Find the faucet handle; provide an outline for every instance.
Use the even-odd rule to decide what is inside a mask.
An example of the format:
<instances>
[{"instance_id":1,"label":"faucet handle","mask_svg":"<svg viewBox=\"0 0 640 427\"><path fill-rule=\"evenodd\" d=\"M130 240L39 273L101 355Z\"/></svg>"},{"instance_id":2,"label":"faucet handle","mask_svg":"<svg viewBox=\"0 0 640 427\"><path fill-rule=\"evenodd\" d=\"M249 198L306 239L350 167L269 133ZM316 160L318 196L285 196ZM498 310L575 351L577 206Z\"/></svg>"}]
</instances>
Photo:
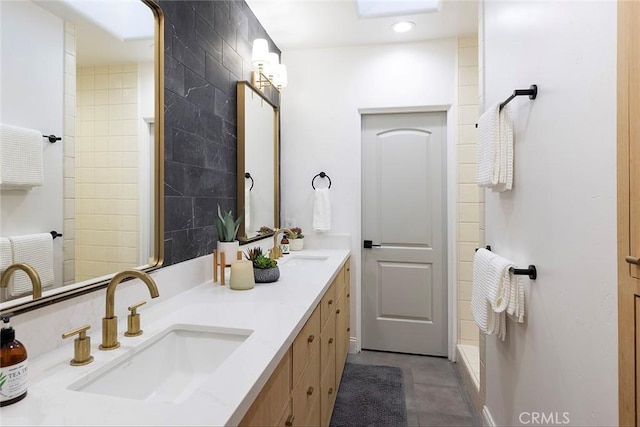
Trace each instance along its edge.
<instances>
[{"instance_id":1,"label":"faucet handle","mask_svg":"<svg viewBox=\"0 0 640 427\"><path fill-rule=\"evenodd\" d=\"M140 316L136 310L141 306L146 304L146 301L141 301L127 308L131 312L128 316L128 328L124 335L128 337L139 336L144 332L140 328Z\"/></svg>"},{"instance_id":2,"label":"faucet handle","mask_svg":"<svg viewBox=\"0 0 640 427\"><path fill-rule=\"evenodd\" d=\"M66 339L75 335L80 335L74 341L74 358L70 361L70 365L75 366L80 366L88 364L92 362L95 358L90 353L91 348L90 343L90 337L86 336L86 332L91 326L88 324L66 332L62 334L62 338Z\"/></svg>"}]
</instances>

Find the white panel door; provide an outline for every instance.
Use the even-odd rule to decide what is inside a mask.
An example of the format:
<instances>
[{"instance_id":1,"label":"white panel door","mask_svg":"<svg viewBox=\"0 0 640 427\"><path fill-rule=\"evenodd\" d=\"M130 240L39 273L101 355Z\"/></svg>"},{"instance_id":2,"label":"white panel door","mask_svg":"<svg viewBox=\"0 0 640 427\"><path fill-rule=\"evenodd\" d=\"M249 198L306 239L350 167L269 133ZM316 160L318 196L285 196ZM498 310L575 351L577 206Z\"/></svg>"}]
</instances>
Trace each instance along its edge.
<instances>
[{"instance_id":1,"label":"white panel door","mask_svg":"<svg viewBox=\"0 0 640 427\"><path fill-rule=\"evenodd\" d=\"M447 351L446 200L446 131L446 114L442 112L429 113L404 113L364 115L362 119L363 186L362 215L363 239L372 241L373 247L363 249L363 290L362 347L368 349L445 356Z\"/></svg>"}]
</instances>

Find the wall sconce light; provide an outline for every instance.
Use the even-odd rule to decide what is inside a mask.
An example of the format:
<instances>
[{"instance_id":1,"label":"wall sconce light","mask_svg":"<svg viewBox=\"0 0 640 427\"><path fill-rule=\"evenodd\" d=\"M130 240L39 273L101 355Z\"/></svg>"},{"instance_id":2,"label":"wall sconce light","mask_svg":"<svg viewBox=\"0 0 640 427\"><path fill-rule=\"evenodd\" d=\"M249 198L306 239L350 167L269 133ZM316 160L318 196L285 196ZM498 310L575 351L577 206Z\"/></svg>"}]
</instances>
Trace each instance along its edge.
<instances>
[{"instance_id":1,"label":"wall sconce light","mask_svg":"<svg viewBox=\"0 0 640 427\"><path fill-rule=\"evenodd\" d=\"M254 68L252 72L252 84L264 92L265 88L271 86L279 92L283 88L287 86L288 82L286 66L280 63L279 58L277 53L269 52L267 39L257 39L253 41L252 56L252 64Z\"/></svg>"}]
</instances>

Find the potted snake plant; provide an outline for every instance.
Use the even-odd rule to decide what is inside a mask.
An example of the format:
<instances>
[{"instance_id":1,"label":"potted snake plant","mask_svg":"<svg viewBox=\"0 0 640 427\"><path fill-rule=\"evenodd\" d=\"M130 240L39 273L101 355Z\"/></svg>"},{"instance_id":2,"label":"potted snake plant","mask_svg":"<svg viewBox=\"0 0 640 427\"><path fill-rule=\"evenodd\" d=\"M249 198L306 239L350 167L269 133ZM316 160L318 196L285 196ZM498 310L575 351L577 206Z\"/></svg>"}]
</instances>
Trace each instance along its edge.
<instances>
[{"instance_id":1,"label":"potted snake plant","mask_svg":"<svg viewBox=\"0 0 640 427\"><path fill-rule=\"evenodd\" d=\"M219 254L224 253L225 255L225 264L230 265L237 257L237 253L239 250L239 242L237 239L237 234L242 217L241 215L236 219L234 219L231 210L223 214L219 205L215 223L218 237L217 249Z\"/></svg>"}]
</instances>

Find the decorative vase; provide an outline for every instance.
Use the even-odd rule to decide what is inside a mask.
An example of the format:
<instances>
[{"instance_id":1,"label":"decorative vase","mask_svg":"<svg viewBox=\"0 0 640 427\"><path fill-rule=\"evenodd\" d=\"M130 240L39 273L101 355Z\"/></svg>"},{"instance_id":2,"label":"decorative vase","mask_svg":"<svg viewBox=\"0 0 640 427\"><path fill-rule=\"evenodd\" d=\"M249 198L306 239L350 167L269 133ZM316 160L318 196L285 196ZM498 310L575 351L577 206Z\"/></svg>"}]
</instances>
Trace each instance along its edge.
<instances>
[{"instance_id":1,"label":"decorative vase","mask_svg":"<svg viewBox=\"0 0 640 427\"><path fill-rule=\"evenodd\" d=\"M303 249L304 243L304 238L298 238L296 239L290 239L289 242L289 247L290 251L298 251Z\"/></svg>"},{"instance_id":2,"label":"decorative vase","mask_svg":"<svg viewBox=\"0 0 640 427\"><path fill-rule=\"evenodd\" d=\"M229 267L233 261L234 263L237 259L237 253L239 250L239 241L236 240L231 242L224 242L218 241L217 245L218 257L220 257L221 253L225 253L225 265Z\"/></svg>"},{"instance_id":3,"label":"decorative vase","mask_svg":"<svg viewBox=\"0 0 640 427\"><path fill-rule=\"evenodd\" d=\"M266 269L253 268L256 283L268 283L277 281L279 279L280 275L279 267L275 267Z\"/></svg>"}]
</instances>

